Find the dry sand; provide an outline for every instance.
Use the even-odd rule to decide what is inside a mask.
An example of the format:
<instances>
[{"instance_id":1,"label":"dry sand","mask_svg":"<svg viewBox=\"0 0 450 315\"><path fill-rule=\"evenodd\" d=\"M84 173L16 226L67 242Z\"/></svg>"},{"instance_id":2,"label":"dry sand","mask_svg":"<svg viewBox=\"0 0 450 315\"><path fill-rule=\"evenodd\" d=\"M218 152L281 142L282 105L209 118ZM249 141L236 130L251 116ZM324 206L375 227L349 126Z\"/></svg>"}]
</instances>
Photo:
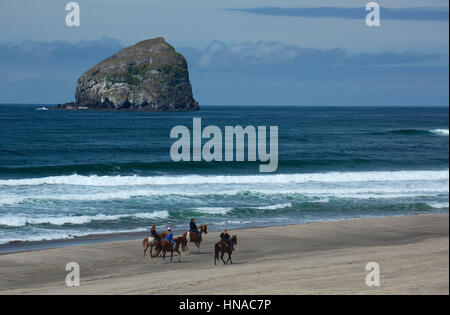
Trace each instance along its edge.
<instances>
[{"instance_id":1,"label":"dry sand","mask_svg":"<svg viewBox=\"0 0 450 315\"><path fill-rule=\"evenodd\" d=\"M0 294L445 294L449 295L449 214L368 219L349 221L329 222L233 231L238 237L238 245L233 255L234 265L213 264L213 245L218 237L218 233L208 233L199 254L182 255L181 262L165 263L160 260L155 266L150 258L142 259L141 240L104 243L0 255ZM78 288L65 286L66 264L73 261L79 263L81 270L81 284ZM381 269L381 286L368 288L365 283L366 272L365 267L368 262L377 262Z\"/></svg>"}]
</instances>

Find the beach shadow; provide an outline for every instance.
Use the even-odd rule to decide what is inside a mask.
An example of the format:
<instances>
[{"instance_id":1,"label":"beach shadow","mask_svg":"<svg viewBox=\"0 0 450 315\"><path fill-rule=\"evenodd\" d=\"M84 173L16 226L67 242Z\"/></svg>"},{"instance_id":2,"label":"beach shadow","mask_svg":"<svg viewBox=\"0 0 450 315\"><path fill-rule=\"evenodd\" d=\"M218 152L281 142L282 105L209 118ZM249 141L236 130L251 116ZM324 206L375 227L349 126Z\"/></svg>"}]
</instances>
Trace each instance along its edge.
<instances>
[{"instance_id":1,"label":"beach shadow","mask_svg":"<svg viewBox=\"0 0 450 315\"><path fill-rule=\"evenodd\" d=\"M244 262L233 262L233 264L226 264L228 265L232 265L230 266L234 265L238 265L245 264L249 263L246 261Z\"/></svg>"},{"instance_id":2,"label":"beach shadow","mask_svg":"<svg viewBox=\"0 0 450 315\"><path fill-rule=\"evenodd\" d=\"M213 255L214 253L210 251L208 252L192 252L188 255L186 256L195 255Z\"/></svg>"},{"instance_id":3,"label":"beach shadow","mask_svg":"<svg viewBox=\"0 0 450 315\"><path fill-rule=\"evenodd\" d=\"M246 261L244 262L233 262L233 264L231 264L229 263L224 265L221 261L219 265L219 263L218 261L216 266L222 266L226 267L229 266L238 265L247 264L248 262Z\"/></svg>"},{"instance_id":4,"label":"beach shadow","mask_svg":"<svg viewBox=\"0 0 450 315\"><path fill-rule=\"evenodd\" d=\"M184 261L179 261L181 262L175 261L172 262L168 261L164 262L164 260L161 264L161 265L165 265L178 264L183 264L187 262ZM159 261L156 265L160 264Z\"/></svg>"}]
</instances>

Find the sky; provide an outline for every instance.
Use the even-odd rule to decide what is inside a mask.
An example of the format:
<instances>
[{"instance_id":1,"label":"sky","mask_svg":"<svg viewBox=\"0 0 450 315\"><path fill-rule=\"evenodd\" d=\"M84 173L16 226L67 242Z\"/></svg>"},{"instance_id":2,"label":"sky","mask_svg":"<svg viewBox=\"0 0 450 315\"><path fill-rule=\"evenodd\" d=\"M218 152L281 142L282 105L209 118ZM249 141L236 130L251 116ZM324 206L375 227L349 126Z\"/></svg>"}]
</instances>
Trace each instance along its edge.
<instances>
[{"instance_id":1,"label":"sky","mask_svg":"<svg viewBox=\"0 0 450 315\"><path fill-rule=\"evenodd\" d=\"M68 0L2 0L0 6L0 103L57 104L73 100L77 79L83 72L120 49L145 39L162 36L187 58L194 95L201 105L435 105L448 106L449 47L448 0L401 0L379 1L381 27L368 27L365 23L367 1L355 0L330 1L270 0L77 0L80 7L80 27L67 27L65 6Z\"/></svg>"}]
</instances>

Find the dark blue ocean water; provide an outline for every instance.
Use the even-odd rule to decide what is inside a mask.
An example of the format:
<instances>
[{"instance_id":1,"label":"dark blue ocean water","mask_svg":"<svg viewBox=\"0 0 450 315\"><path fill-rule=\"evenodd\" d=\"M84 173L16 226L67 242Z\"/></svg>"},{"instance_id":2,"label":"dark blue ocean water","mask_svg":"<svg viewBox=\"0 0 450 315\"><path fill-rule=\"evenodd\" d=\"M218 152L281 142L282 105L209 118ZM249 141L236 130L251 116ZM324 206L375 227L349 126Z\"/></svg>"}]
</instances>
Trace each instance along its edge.
<instances>
[{"instance_id":1,"label":"dark blue ocean water","mask_svg":"<svg viewBox=\"0 0 450 315\"><path fill-rule=\"evenodd\" d=\"M32 240L66 238L70 236L145 230L152 222L162 229L168 225L181 229L188 226L189 218L196 217L198 223L208 223L212 229L273 225L366 217L448 212L449 194L449 164L448 108L422 107L239 107L235 106L213 107L203 106L199 112L177 113L71 111L37 111L43 105L0 105L0 244L15 240ZM169 137L171 128L177 125L192 127L192 117L202 117L202 126L217 125L223 130L225 125L279 126L279 164L277 172L269 174L258 172L259 162L173 162L170 158L170 147L175 140Z\"/></svg>"}]
</instances>

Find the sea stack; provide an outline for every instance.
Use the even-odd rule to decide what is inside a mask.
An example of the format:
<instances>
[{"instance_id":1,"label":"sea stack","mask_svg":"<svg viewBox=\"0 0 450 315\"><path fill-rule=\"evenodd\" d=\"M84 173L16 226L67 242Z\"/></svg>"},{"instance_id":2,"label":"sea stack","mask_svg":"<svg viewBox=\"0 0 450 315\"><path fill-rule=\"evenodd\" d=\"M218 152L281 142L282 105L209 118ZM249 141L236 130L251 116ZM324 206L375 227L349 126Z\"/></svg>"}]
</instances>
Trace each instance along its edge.
<instances>
[{"instance_id":1,"label":"sea stack","mask_svg":"<svg viewBox=\"0 0 450 315\"><path fill-rule=\"evenodd\" d=\"M188 70L186 59L161 37L142 41L134 45L121 50L114 55L102 61L87 71L78 79L75 98L75 102L59 105L54 108L79 110L84 109L111 110L137 110L160 111L190 111L199 109L198 102L194 100Z\"/></svg>"}]
</instances>

